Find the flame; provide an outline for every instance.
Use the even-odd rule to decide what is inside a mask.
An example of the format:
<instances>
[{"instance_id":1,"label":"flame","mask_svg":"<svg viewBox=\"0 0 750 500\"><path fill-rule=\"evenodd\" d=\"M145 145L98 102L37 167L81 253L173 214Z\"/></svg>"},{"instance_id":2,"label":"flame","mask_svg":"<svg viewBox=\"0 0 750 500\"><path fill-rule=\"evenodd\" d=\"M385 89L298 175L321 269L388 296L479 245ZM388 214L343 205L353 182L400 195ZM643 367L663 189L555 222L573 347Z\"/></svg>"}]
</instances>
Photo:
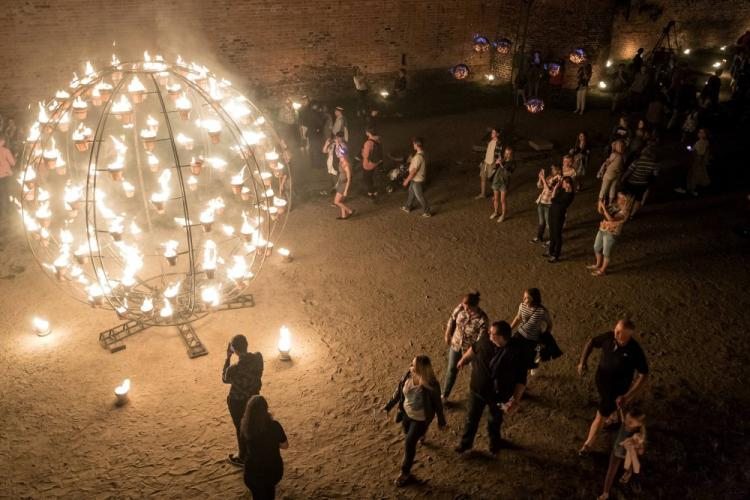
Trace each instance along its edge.
<instances>
[{"instance_id":1,"label":"flame","mask_svg":"<svg viewBox=\"0 0 750 500\"><path fill-rule=\"evenodd\" d=\"M157 133L155 129L151 128L141 129L140 134L141 138L146 139L151 139L155 138Z\"/></svg>"},{"instance_id":2,"label":"flame","mask_svg":"<svg viewBox=\"0 0 750 500\"><path fill-rule=\"evenodd\" d=\"M187 136L180 132L175 138L175 141L183 145L188 143L193 142L193 139Z\"/></svg>"},{"instance_id":3,"label":"flame","mask_svg":"<svg viewBox=\"0 0 750 500\"><path fill-rule=\"evenodd\" d=\"M82 99L80 95L75 98L75 99L72 105L74 109L78 109L79 110L88 108L88 104Z\"/></svg>"},{"instance_id":4,"label":"flame","mask_svg":"<svg viewBox=\"0 0 750 500\"><path fill-rule=\"evenodd\" d=\"M41 134L40 129L40 124L37 122L35 122L30 129L29 134L26 140L31 143L35 142L39 140Z\"/></svg>"},{"instance_id":5,"label":"flame","mask_svg":"<svg viewBox=\"0 0 750 500\"><path fill-rule=\"evenodd\" d=\"M149 165L151 167L159 165L159 159L153 154L149 152L147 152L147 162Z\"/></svg>"},{"instance_id":6,"label":"flame","mask_svg":"<svg viewBox=\"0 0 750 500\"><path fill-rule=\"evenodd\" d=\"M214 286L203 288L202 292L201 297L204 302L214 307L218 306L220 302L220 294L218 288Z\"/></svg>"},{"instance_id":7,"label":"flame","mask_svg":"<svg viewBox=\"0 0 750 500\"><path fill-rule=\"evenodd\" d=\"M173 315L173 310L169 300L166 297L164 300L164 307L161 309L160 314L161 317L165 318L169 317Z\"/></svg>"},{"instance_id":8,"label":"flame","mask_svg":"<svg viewBox=\"0 0 750 500\"><path fill-rule=\"evenodd\" d=\"M291 348L291 337L289 329L285 326L281 326L279 334L278 350L282 353L288 353Z\"/></svg>"},{"instance_id":9,"label":"flame","mask_svg":"<svg viewBox=\"0 0 750 500\"><path fill-rule=\"evenodd\" d=\"M123 181L122 184L123 190L129 195L135 191L135 186L129 182L127 181Z\"/></svg>"},{"instance_id":10,"label":"flame","mask_svg":"<svg viewBox=\"0 0 750 500\"><path fill-rule=\"evenodd\" d=\"M114 102L111 109L112 113L127 113L132 111L132 105L125 95L123 93L118 100Z\"/></svg>"},{"instance_id":11,"label":"flame","mask_svg":"<svg viewBox=\"0 0 750 500\"><path fill-rule=\"evenodd\" d=\"M142 313L147 313L153 310L153 299L149 298L145 298L140 309Z\"/></svg>"},{"instance_id":12,"label":"flame","mask_svg":"<svg viewBox=\"0 0 750 500\"><path fill-rule=\"evenodd\" d=\"M211 270L216 268L217 258L217 250L216 243L212 240L207 240L204 244L203 267L204 270Z\"/></svg>"},{"instance_id":13,"label":"flame","mask_svg":"<svg viewBox=\"0 0 750 500\"><path fill-rule=\"evenodd\" d=\"M50 325L49 321L43 319L38 317L34 317L32 321L32 327L38 335L44 335L48 333L50 329Z\"/></svg>"},{"instance_id":14,"label":"flame","mask_svg":"<svg viewBox=\"0 0 750 500\"><path fill-rule=\"evenodd\" d=\"M227 164L227 163L228 162L223 159L215 157L210 157L212 158L206 158L205 161L210 164L213 168L219 169L223 169Z\"/></svg>"},{"instance_id":15,"label":"flame","mask_svg":"<svg viewBox=\"0 0 750 500\"><path fill-rule=\"evenodd\" d=\"M120 63L120 62L116 55L114 54L113 53L111 60L111 65L117 67Z\"/></svg>"},{"instance_id":16,"label":"flame","mask_svg":"<svg viewBox=\"0 0 750 500\"><path fill-rule=\"evenodd\" d=\"M192 105L190 101L187 97L185 93L184 93L176 100L175 105L177 109L183 111L187 111L191 109Z\"/></svg>"},{"instance_id":17,"label":"flame","mask_svg":"<svg viewBox=\"0 0 750 500\"><path fill-rule=\"evenodd\" d=\"M263 132L249 131L242 131L242 138L245 143L250 146L259 144L265 137L265 135Z\"/></svg>"},{"instance_id":18,"label":"flame","mask_svg":"<svg viewBox=\"0 0 750 500\"><path fill-rule=\"evenodd\" d=\"M39 102L38 105L39 106L38 121L41 124L46 124L49 122L49 118L46 112L46 109L43 102Z\"/></svg>"},{"instance_id":19,"label":"flame","mask_svg":"<svg viewBox=\"0 0 750 500\"><path fill-rule=\"evenodd\" d=\"M114 391L116 395L121 396L125 395L129 392L130 386L130 381L129 379L125 379L121 385L116 387Z\"/></svg>"},{"instance_id":20,"label":"flame","mask_svg":"<svg viewBox=\"0 0 750 500\"><path fill-rule=\"evenodd\" d=\"M248 277L247 264L244 256L233 256L234 264L231 268L228 269L227 274L230 279L237 280L243 279Z\"/></svg>"},{"instance_id":21,"label":"flame","mask_svg":"<svg viewBox=\"0 0 750 500\"><path fill-rule=\"evenodd\" d=\"M135 221L132 221L130 227L130 231L132 235L137 235L142 233L142 231Z\"/></svg>"},{"instance_id":22,"label":"flame","mask_svg":"<svg viewBox=\"0 0 750 500\"><path fill-rule=\"evenodd\" d=\"M163 293L164 297L169 298L174 298L177 294L179 291L181 285L181 281L177 281L166 288Z\"/></svg>"},{"instance_id":23,"label":"flame","mask_svg":"<svg viewBox=\"0 0 750 500\"><path fill-rule=\"evenodd\" d=\"M69 98L70 94L64 90L62 89L58 89L55 95L55 99L65 100Z\"/></svg>"},{"instance_id":24,"label":"flame","mask_svg":"<svg viewBox=\"0 0 750 500\"><path fill-rule=\"evenodd\" d=\"M169 240L162 245L165 247L164 257L171 257L176 256L176 250L179 244L180 243L174 240Z\"/></svg>"},{"instance_id":25,"label":"flame","mask_svg":"<svg viewBox=\"0 0 750 500\"><path fill-rule=\"evenodd\" d=\"M127 88L129 93L137 93L146 91L145 87L139 79L137 75L133 77L133 78Z\"/></svg>"},{"instance_id":26,"label":"flame","mask_svg":"<svg viewBox=\"0 0 750 500\"><path fill-rule=\"evenodd\" d=\"M212 223L214 220L214 210L210 207L200 213L200 222L206 224Z\"/></svg>"},{"instance_id":27,"label":"flame","mask_svg":"<svg viewBox=\"0 0 750 500\"><path fill-rule=\"evenodd\" d=\"M85 65L85 75L89 77L93 76L95 73L95 71L90 61L87 61Z\"/></svg>"},{"instance_id":28,"label":"flame","mask_svg":"<svg viewBox=\"0 0 750 500\"><path fill-rule=\"evenodd\" d=\"M235 232L235 228L230 225L226 225L226 224L222 226L223 231L229 236L232 236Z\"/></svg>"},{"instance_id":29,"label":"flame","mask_svg":"<svg viewBox=\"0 0 750 500\"><path fill-rule=\"evenodd\" d=\"M153 129L157 129L159 124L159 122L149 114L146 121L148 127L152 128Z\"/></svg>"},{"instance_id":30,"label":"flame","mask_svg":"<svg viewBox=\"0 0 750 500\"><path fill-rule=\"evenodd\" d=\"M86 138L91 136L93 133L91 129L87 127L81 122L72 135L72 140L79 142L86 140Z\"/></svg>"}]
</instances>

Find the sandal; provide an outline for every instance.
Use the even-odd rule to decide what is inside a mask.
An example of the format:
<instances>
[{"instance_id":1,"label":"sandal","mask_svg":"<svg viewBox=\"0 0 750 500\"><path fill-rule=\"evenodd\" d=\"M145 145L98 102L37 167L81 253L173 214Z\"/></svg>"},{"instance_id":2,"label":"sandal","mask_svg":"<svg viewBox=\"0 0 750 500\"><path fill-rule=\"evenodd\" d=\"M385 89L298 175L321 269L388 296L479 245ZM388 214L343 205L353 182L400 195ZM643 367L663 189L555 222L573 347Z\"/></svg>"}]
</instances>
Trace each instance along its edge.
<instances>
[{"instance_id":1,"label":"sandal","mask_svg":"<svg viewBox=\"0 0 750 500\"><path fill-rule=\"evenodd\" d=\"M579 457L584 457L588 456L591 452L591 449L589 445L584 444L578 452Z\"/></svg>"},{"instance_id":2,"label":"sandal","mask_svg":"<svg viewBox=\"0 0 750 500\"><path fill-rule=\"evenodd\" d=\"M630 470L626 470L622 475L619 481L619 483L624 485L628 484L630 480L632 475L632 471Z\"/></svg>"},{"instance_id":3,"label":"sandal","mask_svg":"<svg viewBox=\"0 0 750 500\"><path fill-rule=\"evenodd\" d=\"M599 270L595 270L595 271L590 272L591 276L597 277L604 276L605 274L604 272Z\"/></svg>"},{"instance_id":4,"label":"sandal","mask_svg":"<svg viewBox=\"0 0 750 500\"><path fill-rule=\"evenodd\" d=\"M595 264L593 264L591 265L584 266L587 267L585 268L592 271L594 270L598 270L599 267Z\"/></svg>"},{"instance_id":5,"label":"sandal","mask_svg":"<svg viewBox=\"0 0 750 500\"><path fill-rule=\"evenodd\" d=\"M607 493L602 493L598 498L597 500L608 500L609 498L609 494Z\"/></svg>"}]
</instances>

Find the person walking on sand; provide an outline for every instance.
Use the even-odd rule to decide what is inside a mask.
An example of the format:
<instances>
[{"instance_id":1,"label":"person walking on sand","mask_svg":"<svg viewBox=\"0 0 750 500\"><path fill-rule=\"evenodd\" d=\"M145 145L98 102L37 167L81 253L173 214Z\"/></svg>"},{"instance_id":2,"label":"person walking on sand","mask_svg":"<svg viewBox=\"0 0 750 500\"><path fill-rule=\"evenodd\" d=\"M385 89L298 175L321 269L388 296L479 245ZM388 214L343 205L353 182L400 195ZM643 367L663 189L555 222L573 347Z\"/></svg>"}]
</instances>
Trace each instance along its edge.
<instances>
[{"instance_id":1,"label":"person walking on sand","mask_svg":"<svg viewBox=\"0 0 750 500\"><path fill-rule=\"evenodd\" d=\"M249 399L242 422L242 435L246 452L246 459L244 469L244 481L251 493L253 500L274 500L276 485L280 482L283 476L283 461L279 450L289 448L288 439L281 424L275 420L269 411L267 402L263 396L256 395Z\"/></svg>"},{"instance_id":2,"label":"person walking on sand","mask_svg":"<svg viewBox=\"0 0 750 500\"><path fill-rule=\"evenodd\" d=\"M496 218L498 223L503 222L506 218L506 206L507 192L509 188L511 176L516 167L516 163L514 159L513 149L510 147L506 147L503 152L502 156L497 162L497 167L492 178L493 204L494 213L490 215L490 219Z\"/></svg>"},{"instance_id":3,"label":"person walking on sand","mask_svg":"<svg viewBox=\"0 0 750 500\"><path fill-rule=\"evenodd\" d=\"M537 288L529 288L524 291L522 301L519 305L517 314L511 323L511 328L515 333L514 337L518 337L521 341L526 355L527 369L532 369L532 376L537 365L535 360L538 346L542 333L552 330L552 321L549 312L542 303L541 291Z\"/></svg>"},{"instance_id":4,"label":"person walking on sand","mask_svg":"<svg viewBox=\"0 0 750 500\"><path fill-rule=\"evenodd\" d=\"M373 198L378 194L375 188L374 175L377 167L383 163L382 146L380 138L374 128L367 128L366 133L367 139L364 144L361 152L363 172L363 177L368 197Z\"/></svg>"},{"instance_id":5,"label":"person walking on sand","mask_svg":"<svg viewBox=\"0 0 750 500\"><path fill-rule=\"evenodd\" d=\"M575 198L574 181L571 177L565 176L562 181L554 186L552 200L549 213L550 233L550 245L548 250L549 262L554 263L558 262L561 253L562 243L562 234L568 208Z\"/></svg>"},{"instance_id":6,"label":"person walking on sand","mask_svg":"<svg viewBox=\"0 0 750 500\"><path fill-rule=\"evenodd\" d=\"M412 361L409 369L400 381L392 397L383 408L387 415L390 410L398 404L398 412L396 416L396 422L401 422L405 436L404 443L404 453L402 461L400 474L395 481L395 486L402 487L414 479L411 470L415 457L417 443L423 439L436 414L439 428L445 430L447 425L440 396L440 387L431 364L430 358L424 355L418 355Z\"/></svg>"},{"instance_id":7,"label":"person walking on sand","mask_svg":"<svg viewBox=\"0 0 750 500\"><path fill-rule=\"evenodd\" d=\"M454 309L447 323L445 333L445 342L448 347L447 357L448 361L443 387L442 398L446 402L455 383L457 373L457 363L473 343L480 337L487 334L489 320L485 312L479 306L481 293L477 292L466 294L459 305Z\"/></svg>"},{"instance_id":8,"label":"person walking on sand","mask_svg":"<svg viewBox=\"0 0 750 500\"><path fill-rule=\"evenodd\" d=\"M229 462L238 466L243 466L246 456L246 452L241 434L241 422L248 402L251 397L259 394L262 386L262 377L264 365L262 355L258 352L252 353L248 352L248 341L244 335L235 335L227 347L227 354L222 372L222 381L226 384L232 384L227 398L227 404L232 421L235 427L238 446L238 455L229 455ZM231 365L231 358L234 353L238 358L237 363Z\"/></svg>"},{"instance_id":9,"label":"person walking on sand","mask_svg":"<svg viewBox=\"0 0 750 500\"><path fill-rule=\"evenodd\" d=\"M340 216L336 218L339 220L345 220L351 217L355 211L346 205L344 201L348 195L351 183L352 175L351 165L348 153L348 147L344 139L344 134L340 131L336 136L334 152L339 161L339 173L338 180L335 186L334 205L340 209Z\"/></svg>"},{"instance_id":10,"label":"person walking on sand","mask_svg":"<svg viewBox=\"0 0 750 500\"><path fill-rule=\"evenodd\" d=\"M411 210L415 199L421 206L423 210L422 217L431 217L432 213L423 193L423 185L426 179L427 164L423 147L423 141L420 137L416 137L411 141L415 152L412 156L409 167L409 174L403 182L403 186L408 189L408 196L405 204L400 209L408 214Z\"/></svg>"},{"instance_id":11,"label":"person walking on sand","mask_svg":"<svg viewBox=\"0 0 750 500\"><path fill-rule=\"evenodd\" d=\"M587 438L579 451L579 455L584 456L588 454L602 425L613 425L618 421L615 411L633 400L643 388L648 378L649 369L645 355L638 341L633 338L636 328L632 320L622 319L616 323L614 331L606 332L591 339L586 343L577 366L578 373L582 376L588 368L588 358L594 348L601 349L601 355L595 378L600 398L599 406L589 430Z\"/></svg>"},{"instance_id":12,"label":"person walking on sand","mask_svg":"<svg viewBox=\"0 0 750 500\"><path fill-rule=\"evenodd\" d=\"M480 179L480 192L474 199L484 199L487 195L487 183L491 181L497 167L496 162L502 149L500 141L499 132L497 128L493 128L490 133L490 137L485 152L485 156L479 167L480 171L479 175Z\"/></svg>"},{"instance_id":13,"label":"person walking on sand","mask_svg":"<svg viewBox=\"0 0 750 500\"><path fill-rule=\"evenodd\" d=\"M527 368L522 347L517 339L512 338L510 325L504 321L493 322L488 335L481 336L467 351L458 363L458 369L471 363L472 367L468 408L462 437L455 451L460 454L472 449L474 440L484 408L488 409L487 427L490 453L494 455L499 454L501 443L501 428L503 420L503 412L512 412L518 408L526 385Z\"/></svg>"},{"instance_id":14,"label":"person walking on sand","mask_svg":"<svg viewBox=\"0 0 750 500\"><path fill-rule=\"evenodd\" d=\"M622 407L618 410L622 423L614 442L605 479L603 491L597 500L609 500L609 493L620 465L624 463L624 471L620 479L620 484L631 484L635 487L637 483L630 482L634 473L638 478L640 471L640 461L638 457L645 452L646 429L645 424L645 415L641 409L631 405L624 413Z\"/></svg>"}]
</instances>

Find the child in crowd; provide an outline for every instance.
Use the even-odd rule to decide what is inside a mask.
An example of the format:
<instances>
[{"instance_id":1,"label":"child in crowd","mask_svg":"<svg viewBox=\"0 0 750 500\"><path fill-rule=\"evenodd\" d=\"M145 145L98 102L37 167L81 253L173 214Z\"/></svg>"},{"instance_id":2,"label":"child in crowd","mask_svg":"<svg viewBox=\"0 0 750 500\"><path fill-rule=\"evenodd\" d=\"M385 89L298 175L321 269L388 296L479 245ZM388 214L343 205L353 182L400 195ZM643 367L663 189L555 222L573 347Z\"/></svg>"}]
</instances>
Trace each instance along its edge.
<instances>
[{"instance_id":1,"label":"child in crowd","mask_svg":"<svg viewBox=\"0 0 750 500\"><path fill-rule=\"evenodd\" d=\"M619 482L624 485L630 482L633 474L640 475L640 462L638 457L644 454L646 434L644 413L638 407L631 407L623 414L623 409L619 410L622 423L614 443L605 480L603 492L598 498L602 500L607 500L616 474L620 464L624 463L624 472Z\"/></svg>"}]
</instances>

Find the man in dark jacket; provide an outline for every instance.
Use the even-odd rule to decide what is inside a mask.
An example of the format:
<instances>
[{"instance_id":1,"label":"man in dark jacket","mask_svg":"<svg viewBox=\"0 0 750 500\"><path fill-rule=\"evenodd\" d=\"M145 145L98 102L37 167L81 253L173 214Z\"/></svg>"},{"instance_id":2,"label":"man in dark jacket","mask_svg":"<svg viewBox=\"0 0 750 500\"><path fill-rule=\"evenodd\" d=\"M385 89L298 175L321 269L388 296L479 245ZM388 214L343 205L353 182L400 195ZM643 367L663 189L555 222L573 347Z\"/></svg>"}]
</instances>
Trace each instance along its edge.
<instances>
[{"instance_id":1,"label":"man in dark jacket","mask_svg":"<svg viewBox=\"0 0 750 500\"><path fill-rule=\"evenodd\" d=\"M238 455L230 454L229 460L233 465L243 466L245 457L245 450L241 436L241 422L248 400L254 395L259 394L262 384L261 380L263 372L263 358L259 352L253 353L248 353L248 343L245 335L235 335L227 347L227 355L222 372L222 381L227 384L232 384L227 398L227 403L232 420L235 427L239 451ZM238 356L238 363L230 364L232 353Z\"/></svg>"},{"instance_id":2,"label":"man in dark jacket","mask_svg":"<svg viewBox=\"0 0 750 500\"><path fill-rule=\"evenodd\" d=\"M471 449L484 408L487 406L489 413L487 425L490 442L490 453L497 454L500 448L500 432L504 412L511 412L517 408L526 386L527 366L524 347L511 337L511 327L506 321L493 322L488 335L480 337L464 355L458 363L459 369L471 362L472 366L469 401L463 436L455 451L461 453Z\"/></svg>"}]
</instances>

